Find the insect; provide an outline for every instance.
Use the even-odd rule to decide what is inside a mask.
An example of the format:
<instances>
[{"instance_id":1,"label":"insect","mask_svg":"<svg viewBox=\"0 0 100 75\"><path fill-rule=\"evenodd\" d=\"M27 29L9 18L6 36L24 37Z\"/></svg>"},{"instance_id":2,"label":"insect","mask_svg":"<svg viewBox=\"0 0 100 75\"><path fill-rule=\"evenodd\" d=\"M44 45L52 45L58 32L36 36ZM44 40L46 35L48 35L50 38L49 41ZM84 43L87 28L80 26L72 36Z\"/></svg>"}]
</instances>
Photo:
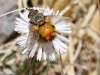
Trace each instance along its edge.
<instances>
[{"instance_id":1,"label":"insect","mask_svg":"<svg viewBox=\"0 0 100 75\"><path fill-rule=\"evenodd\" d=\"M50 16L43 16L42 13L39 13L38 10L28 9L29 11L28 17L30 20L31 25L29 33L29 36L33 36L34 40L36 38L40 40L46 40L44 41L51 40L52 40L54 36L55 31L54 30L54 26L48 22L50 20Z\"/></svg>"},{"instance_id":2,"label":"insect","mask_svg":"<svg viewBox=\"0 0 100 75\"><path fill-rule=\"evenodd\" d=\"M32 23L33 25L33 23L37 25L41 25L44 24L45 20L43 15L42 14L41 12L40 14L38 10L29 9L29 13L28 18L30 19L30 23Z\"/></svg>"},{"instance_id":3,"label":"insect","mask_svg":"<svg viewBox=\"0 0 100 75\"><path fill-rule=\"evenodd\" d=\"M57 20L58 24L61 20L64 20L68 22L70 22L70 18L66 17L56 16L53 15L45 16L41 13L40 14L38 10L30 9L29 8L29 12L28 17L30 20L31 25L29 33L29 37L27 38L32 39L40 40L45 41L46 41L50 40L49 41L53 39L55 36L55 26L50 22L52 17L56 17L54 18L57 19L59 18L59 20ZM29 43L29 44L33 41L31 41L27 43ZM27 40L28 42L28 39Z\"/></svg>"}]
</instances>

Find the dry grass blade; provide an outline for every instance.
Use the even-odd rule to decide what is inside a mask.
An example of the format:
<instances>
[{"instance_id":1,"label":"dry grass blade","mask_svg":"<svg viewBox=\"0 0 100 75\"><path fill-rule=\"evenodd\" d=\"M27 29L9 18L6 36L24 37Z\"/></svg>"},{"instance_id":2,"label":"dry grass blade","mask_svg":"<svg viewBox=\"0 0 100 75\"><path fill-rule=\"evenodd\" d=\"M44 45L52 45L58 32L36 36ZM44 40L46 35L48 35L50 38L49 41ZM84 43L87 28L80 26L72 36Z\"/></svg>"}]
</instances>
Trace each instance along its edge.
<instances>
[{"instance_id":1,"label":"dry grass blade","mask_svg":"<svg viewBox=\"0 0 100 75\"><path fill-rule=\"evenodd\" d=\"M96 4L92 4L94 5L91 5L87 14L85 15L83 23L82 22L81 27L83 27L87 26L87 25L91 19L91 16L92 18L94 11L95 13L96 8Z\"/></svg>"},{"instance_id":2,"label":"dry grass blade","mask_svg":"<svg viewBox=\"0 0 100 75\"><path fill-rule=\"evenodd\" d=\"M14 41L14 42L10 44L12 44L11 47L10 47L5 51L5 55L0 59L0 61L3 61L10 53L11 55L12 50L16 44L18 42Z\"/></svg>"},{"instance_id":3,"label":"dry grass blade","mask_svg":"<svg viewBox=\"0 0 100 75\"><path fill-rule=\"evenodd\" d=\"M54 9L54 13L58 10L60 10L60 13L58 14L62 14L64 16L70 16L72 19L73 20L71 24L72 33L71 34L66 36L67 37L70 39L70 42L68 46L67 53L66 51L63 55L62 53L63 69L64 75L100 75L100 0L17 0L17 4L18 10L15 4L15 9L17 9L17 10L12 11L6 7L4 7L2 7L8 5L6 4L11 2L12 1L6 2L8 0L0 0L0 7L1 11L6 12L8 12L4 9L7 8L10 12L0 15L0 18L3 20L0 20L0 36L2 36L1 27L5 25L3 24L6 24L5 18L9 17L11 13L15 13L17 11L21 12L19 11L26 9L26 7L30 6L47 8L48 7L52 8ZM47 71L46 68L47 63L44 61L42 61L40 62L35 59L37 57L35 56L33 63L32 61L32 65L30 64L31 62L29 58L28 60L28 56L27 54L23 55L21 53L23 49L24 48L20 48L19 45L16 45L16 41L12 41L12 39L16 39L15 37L17 37L20 35L15 35L17 36L10 38L9 42L3 43L5 44L0 44L0 75L6 75L9 73L5 71L8 69L14 72L13 73L8 75L28 75L30 70L31 65L33 67L32 69L33 75L45 75ZM57 60L53 61L49 60L49 67L48 74L53 75L60 75L61 73L60 65L59 60L60 62L59 56L56 54L55 53L56 59ZM10 26L8 23L7 26L9 25ZM10 20L9 22L11 22ZM22 34L23 36L23 33ZM37 52L36 53L37 55Z\"/></svg>"}]
</instances>

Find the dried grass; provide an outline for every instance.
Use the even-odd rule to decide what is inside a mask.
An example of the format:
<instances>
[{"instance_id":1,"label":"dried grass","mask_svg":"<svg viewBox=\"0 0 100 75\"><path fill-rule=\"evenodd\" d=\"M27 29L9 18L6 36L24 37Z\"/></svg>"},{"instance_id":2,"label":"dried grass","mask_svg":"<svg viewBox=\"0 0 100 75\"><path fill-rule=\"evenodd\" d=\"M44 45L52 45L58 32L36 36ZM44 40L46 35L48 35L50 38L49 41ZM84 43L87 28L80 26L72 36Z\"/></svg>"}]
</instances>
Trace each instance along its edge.
<instances>
[{"instance_id":1,"label":"dried grass","mask_svg":"<svg viewBox=\"0 0 100 75\"><path fill-rule=\"evenodd\" d=\"M97 1L93 0L72 0L41 0L42 3L39 3L39 0L30 0L34 6L40 6L45 8L49 6L51 9L53 6L54 10L55 11L60 10L60 14L64 14L62 15L72 17L73 21L71 24L72 32L68 37L70 40L69 47L68 45L68 50L66 53L62 54L63 65L64 71L64 75L100 75L100 21L99 17L100 17L99 13L100 9L98 6ZM0 47L0 74L4 75L5 72L4 69L9 68L14 74L16 71L16 75L27 75L26 71L27 72L29 72L30 65L29 67L28 62L29 63L27 57L26 55L21 55L21 51L24 50L18 46L15 41L10 41L10 42L3 44ZM59 57L57 56L58 59L54 61L50 61L51 65L49 69L49 75L60 75L60 70ZM47 62L39 62L36 64L34 64L33 75L45 75L46 71L45 69L46 63ZM19 9L24 8L25 8L29 5L27 5L27 0L17 0L18 6ZM34 60L34 63L38 62ZM42 70L43 68L44 70L44 71ZM27 68L28 66L28 69L25 68ZM1 64L2 62L2 66ZM10 67L7 67L8 66ZM22 72L23 71L25 72Z\"/></svg>"}]
</instances>

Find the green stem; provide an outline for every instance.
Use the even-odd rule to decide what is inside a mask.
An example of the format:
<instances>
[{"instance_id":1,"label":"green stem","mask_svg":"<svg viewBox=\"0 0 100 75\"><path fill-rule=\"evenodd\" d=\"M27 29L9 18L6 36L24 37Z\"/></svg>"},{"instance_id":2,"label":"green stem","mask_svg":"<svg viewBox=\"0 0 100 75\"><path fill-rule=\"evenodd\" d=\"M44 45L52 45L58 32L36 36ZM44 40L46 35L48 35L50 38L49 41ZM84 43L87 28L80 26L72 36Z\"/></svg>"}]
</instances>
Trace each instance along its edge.
<instances>
[{"instance_id":1,"label":"green stem","mask_svg":"<svg viewBox=\"0 0 100 75\"><path fill-rule=\"evenodd\" d=\"M49 54L48 52L47 61L47 70L46 75L48 75L49 67Z\"/></svg>"},{"instance_id":2,"label":"green stem","mask_svg":"<svg viewBox=\"0 0 100 75\"><path fill-rule=\"evenodd\" d=\"M32 75L33 71L33 67L34 63L33 64L34 60L32 57L31 62L31 63L30 67L31 65L29 75Z\"/></svg>"},{"instance_id":3,"label":"green stem","mask_svg":"<svg viewBox=\"0 0 100 75\"><path fill-rule=\"evenodd\" d=\"M61 75L64 75L63 70L63 66L61 54L60 55L60 59L61 71Z\"/></svg>"}]
</instances>

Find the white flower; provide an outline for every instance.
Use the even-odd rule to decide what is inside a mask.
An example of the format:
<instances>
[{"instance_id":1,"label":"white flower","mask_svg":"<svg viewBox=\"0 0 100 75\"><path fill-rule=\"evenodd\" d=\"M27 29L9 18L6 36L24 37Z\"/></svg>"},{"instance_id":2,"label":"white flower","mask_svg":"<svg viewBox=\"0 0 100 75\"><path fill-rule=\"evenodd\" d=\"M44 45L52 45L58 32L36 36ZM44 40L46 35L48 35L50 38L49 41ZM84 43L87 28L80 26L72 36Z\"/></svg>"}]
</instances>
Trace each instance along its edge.
<instances>
[{"instance_id":1,"label":"white flower","mask_svg":"<svg viewBox=\"0 0 100 75\"><path fill-rule=\"evenodd\" d=\"M29 53L29 57L32 58L37 52L37 60L41 60L43 54L44 61L45 59L46 61L48 54L49 56L52 60L55 60L54 52L56 51L59 55L60 54L64 52L66 52L67 46L66 44L70 41L64 36L61 34L67 34L71 32L69 27L69 23L71 20L70 18L61 16L62 15L58 15L59 11L57 11L54 15L53 10L52 8L51 10L48 8L46 9L33 7L33 8L30 9L38 10L40 14L41 12L43 15L44 16L52 16L49 20L51 21L49 21L51 26L52 24L54 27L54 36L52 40L46 40L42 42L43 41L39 41L37 37L35 37L34 33L33 35L29 35L30 33L30 29L32 24L29 21L31 20L28 18L29 12L29 10L27 10L23 13L20 13L20 18L16 18L16 20L15 24L16 22L15 29L13 29L19 33L23 33L26 34L16 39L18 42L18 43L20 46L25 48L25 49L22 53L22 54L27 53ZM39 32L37 33L40 35L42 35ZM38 38L42 39L41 37ZM44 33L46 32L41 32ZM27 42L28 40L28 44Z\"/></svg>"}]
</instances>

